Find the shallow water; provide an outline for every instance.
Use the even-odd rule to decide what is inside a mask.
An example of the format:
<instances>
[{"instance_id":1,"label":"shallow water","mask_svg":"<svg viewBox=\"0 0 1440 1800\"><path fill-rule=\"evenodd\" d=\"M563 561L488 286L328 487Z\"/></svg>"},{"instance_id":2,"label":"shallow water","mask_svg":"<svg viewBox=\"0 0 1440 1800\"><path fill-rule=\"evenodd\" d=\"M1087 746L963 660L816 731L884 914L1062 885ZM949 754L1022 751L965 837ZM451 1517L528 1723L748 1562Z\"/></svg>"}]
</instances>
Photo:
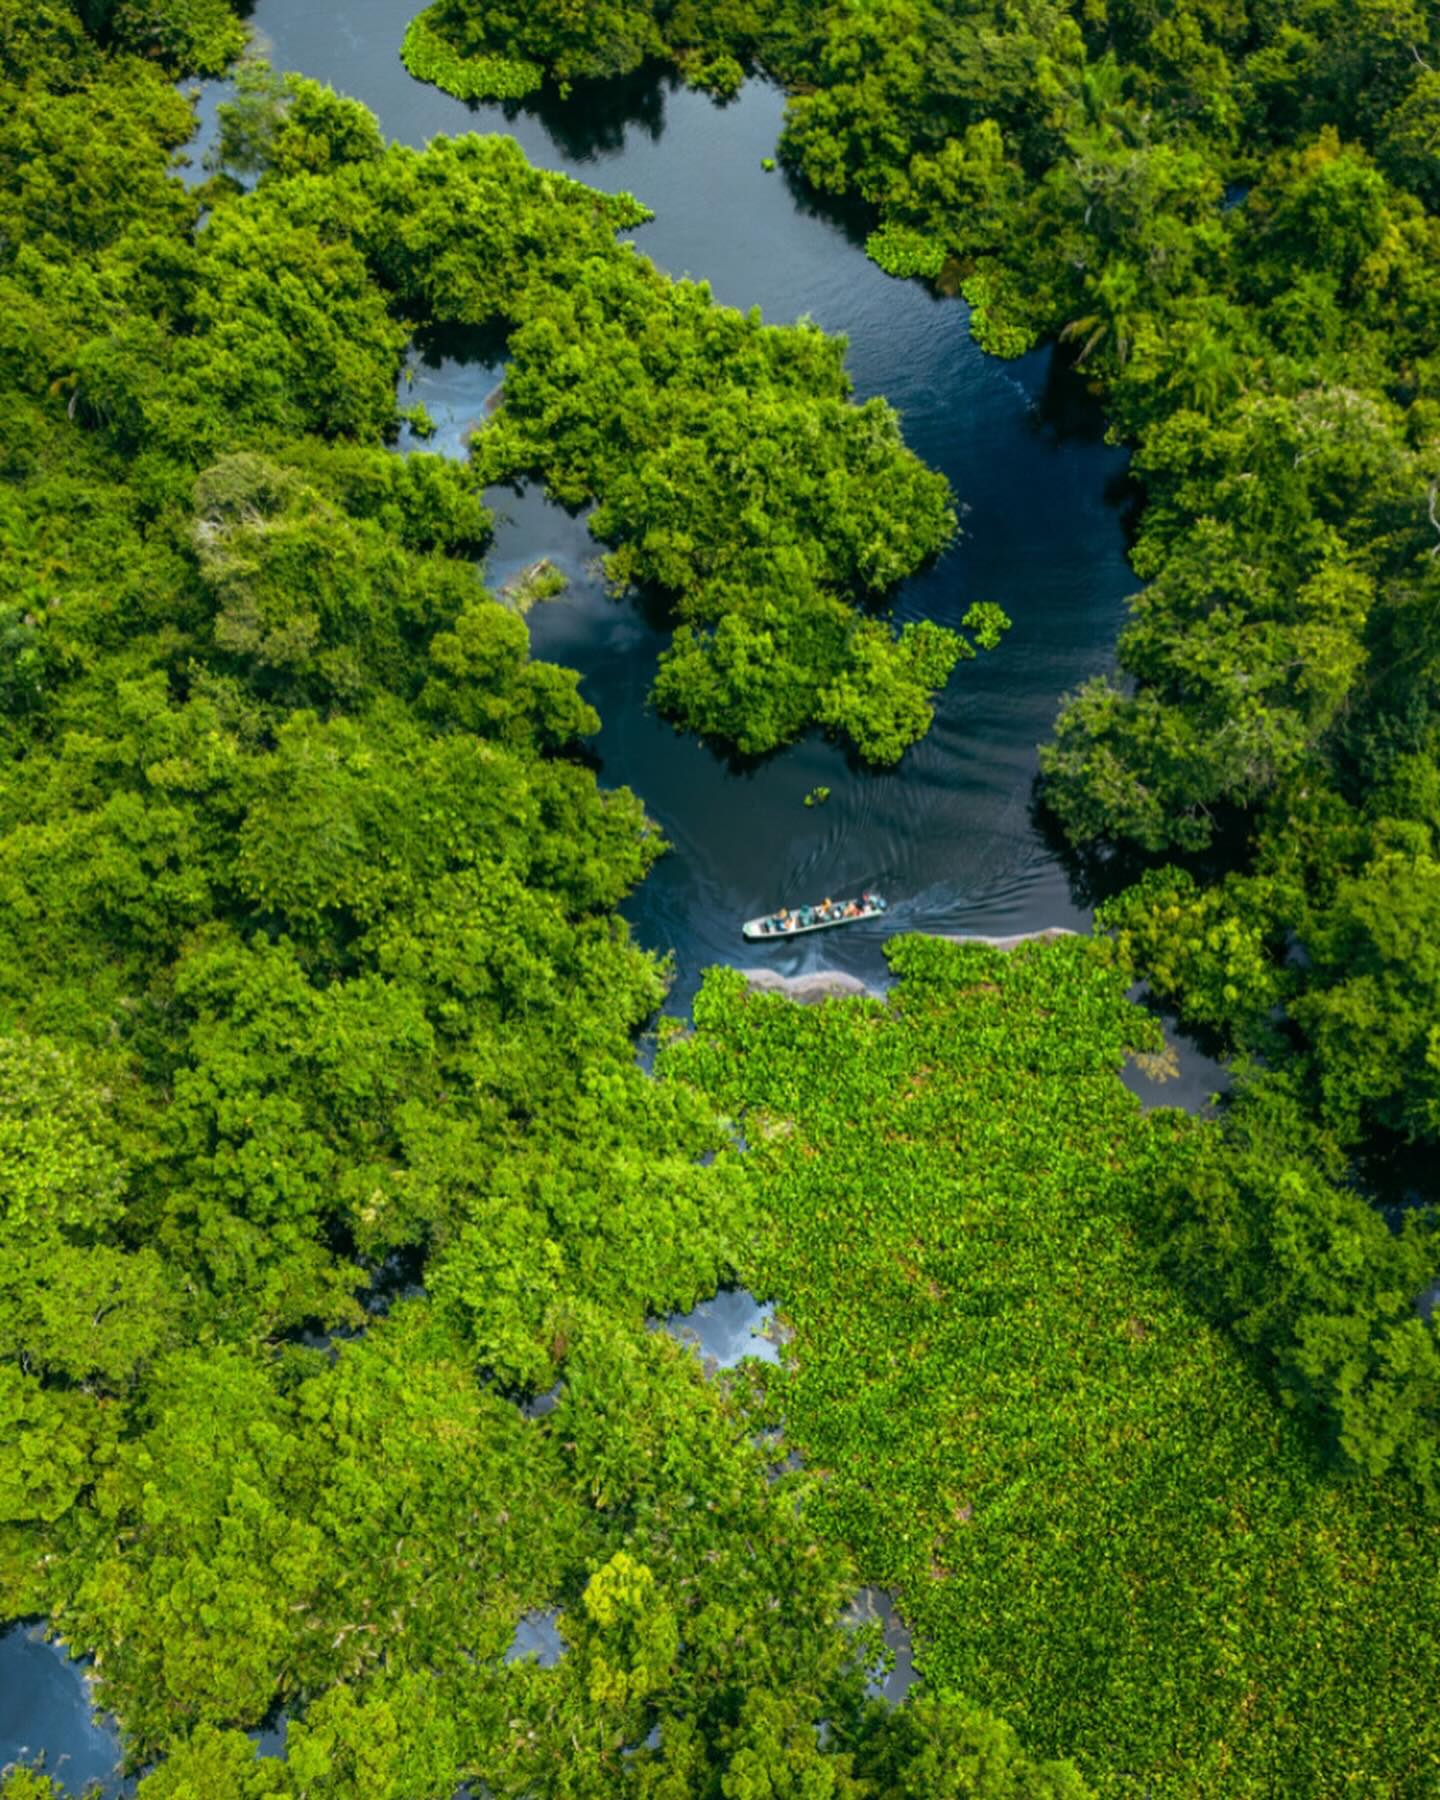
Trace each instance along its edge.
<instances>
[{"instance_id":1,"label":"shallow water","mask_svg":"<svg viewBox=\"0 0 1440 1800\"><path fill-rule=\"evenodd\" d=\"M423 436L408 423L402 427L397 447L403 451L417 449L458 459L466 457L469 436L481 427L500 399L505 359L447 354L444 346L413 347L402 370L398 391L400 406L423 405L434 430Z\"/></svg>"},{"instance_id":2,"label":"shallow water","mask_svg":"<svg viewBox=\"0 0 1440 1800\"><path fill-rule=\"evenodd\" d=\"M1142 989L1133 996L1159 1019L1164 1035L1166 1052L1157 1059L1128 1059L1120 1077L1125 1086L1139 1098L1146 1112L1156 1107L1175 1107L1194 1114L1214 1112L1215 1102L1224 1098L1232 1088L1232 1075L1225 1063L1206 1051L1194 1038L1178 1029L1174 1011L1159 1004Z\"/></svg>"},{"instance_id":3,"label":"shallow water","mask_svg":"<svg viewBox=\"0 0 1440 1800\"><path fill-rule=\"evenodd\" d=\"M897 595L896 616L955 622L974 599L996 599L1016 621L1000 651L956 671L929 736L890 774L866 770L819 734L760 764L742 764L674 731L645 708L656 657L665 640L634 605L605 596L586 527L535 492L507 496L489 570L493 585L545 554L571 576L571 593L529 615L535 653L578 668L605 724L596 745L603 782L635 786L675 849L624 908L646 946L677 952L676 1006L685 1006L706 963L763 961L788 973L827 965L882 978L881 944L898 927L1001 933L1089 922L1030 816L1036 744L1048 735L1061 692L1110 663L1124 597L1135 585L1125 563L1125 454L1100 440L1097 417L1042 351L1009 365L983 356L968 338L964 306L884 276L840 223L817 210L781 173L761 169L779 134L784 96L756 80L726 107L649 74L568 103L529 109L469 106L410 78L396 55L413 0L333 0L305 8L259 0L251 24L277 67L308 73L369 104L389 137L419 145L438 132L510 130L536 163L640 196L657 216L635 234L639 247L670 273L708 279L718 298L784 323L805 314L846 336L857 395L883 394L901 410L911 447L950 478L963 512L962 541ZM886 926L857 926L800 944L746 949L739 922L777 904L878 885L894 903ZM499 365L449 360L428 368L418 361L406 398L422 398L439 428L429 447L455 455L495 389ZM804 794L822 783L832 790L827 805L805 809Z\"/></svg>"},{"instance_id":4,"label":"shallow water","mask_svg":"<svg viewBox=\"0 0 1440 1800\"><path fill-rule=\"evenodd\" d=\"M247 1733L254 1745L258 1757L283 1759L287 1752L288 1731L290 1720L288 1713L282 1710L270 1716L260 1727Z\"/></svg>"},{"instance_id":5,"label":"shallow water","mask_svg":"<svg viewBox=\"0 0 1440 1800\"><path fill-rule=\"evenodd\" d=\"M911 1633L898 1614L893 1596L886 1589L867 1587L860 1590L845 1621L853 1625L877 1623L881 1626L884 1644L892 1659L888 1669L879 1664L868 1673L867 1693L892 1705L899 1704L916 1680Z\"/></svg>"},{"instance_id":6,"label":"shallow water","mask_svg":"<svg viewBox=\"0 0 1440 1800\"><path fill-rule=\"evenodd\" d=\"M504 1661L509 1663L531 1658L542 1668L549 1668L555 1665L565 1653L566 1646L559 1630L559 1610L551 1608L526 1612L518 1622L511 1643L504 1654Z\"/></svg>"},{"instance_id":7,"label":"shallow water","mask_svg":"<svg viewBox=\"0 0 1440 1800\"><path fill-rule=\"evenodd\" d=\"M130 1791L120 1780L121 1738L110 1722L92 1719L89 1690L82 1664L70 1661L64 1646L44 1639L42 1624L30 1620L0 1631L0 1772L9 1764L45 1758L45 1770L73 1795L95 1782L107 1797Z\"/></svg>"},{"instance_id":8,"label":"shallow water","mask_svg":"<svg viewBox=\"0 0 1440 1800\"><path fill-rule=\"evenodd\" d=\"M725 1288L684 1314L670 1314L664 1322L664 1330L699 1353L707 1374L737 1366L746 1356L774 1364L781 1359L773 1302L760 1302L744 1288Z\"/></svg>"},{"instance_id":9,"label":"shallow water","mask_svg":"<svg viewBox=\"0 0 1440 1800\"><path fill-rule=\"evenodd\" d=\"M524 1400L519 1404L522 1415L527 1421L535 1421L544 1418L554 1411L560 1400L563 1393L563 1382L556 1382L549 1390Z\"/></svg>"}]
</instances>

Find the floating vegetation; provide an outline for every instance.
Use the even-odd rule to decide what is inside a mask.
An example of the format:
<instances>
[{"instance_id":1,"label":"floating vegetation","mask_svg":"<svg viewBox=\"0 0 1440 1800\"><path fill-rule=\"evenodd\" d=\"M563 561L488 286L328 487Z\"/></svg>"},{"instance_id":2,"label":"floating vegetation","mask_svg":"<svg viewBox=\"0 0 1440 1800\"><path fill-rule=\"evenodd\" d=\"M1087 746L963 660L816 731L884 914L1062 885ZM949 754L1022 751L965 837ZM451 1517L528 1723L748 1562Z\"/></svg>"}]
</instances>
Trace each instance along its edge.
<instances>
[{"instance_id":1,"label":"floating vegetation","mask_svg":"<svg viewBox=\"0 0 1440 1800\"><path fill-rule=\"evenodd\" d=\"M935 278L945 263L947 252L944 241L904 225L888 224L870 232L865 245L867 255L890 275L903 279L916 277Z\"/></svg>"},{"instance_id":2,"label":"floating vegetation","mask_svg":"<svg viewBox=\"0 0 1440 1800\"><path fill-rule=\"evenodd\" d=\"M428 441L435 436L437 428L423 402L418 401L409 405L397 408L397 417L408 428L411 435L415 440Z\"/></svg>"},{"instance_id":3,"label":"floating vegetation","mask_svg":"<svg viewBox=\"0 0 1440 1800\"><path fill-rule=\"evenodd\" d=\"M854 997L807 1009L754 989L743 972L712 971L695 1004L696 1033L666 1052L662 1072L697 1082L722 1112L747 1122L749 1150L737 1163L764 1222L742 1272L795 1326L783 1368L767 1374L766 1408L804 1458L805 1516L818 1534L851 1551L866 1581L902 1598L927 1685L985 1695L1034 1752L1073 1754L1103 1792L1190 1795L1244 1791L1284 1768L1296 1794L1327 1793L1335 1767L1373 1767L1375 1733L1413 1744L1424 1692L1440 1675L1425 1638L1434 1564L1400 1494L1342 1485L1317 1465L1303 1417L1276 1406L1229 1339L1200 1318L1147 1253L1143 1233L1168 1189L1185 1190L1194 1158L1219 1140L1219 1126L1164 1108L1145 1112L1119 1079L1129 1053L1163 1054L1161 1023L1125 998L1128 977L1079 936L1001 949L908 936L886 946L898 982L887 1002ZM1335 1682L1336 1669L1374 1671L1376 1680ZM1216 1635L1225 1638L1224 1679L1216 1678Z\"/></svg>"},{"instance_id":4,"label":"floating vegetation","mask_svg":"<svg viewBox=\"0 0 1440 1800\"><path fill-rule=\"evenodd\" d=\"M549 557L542 557L524 568L499 590L499 597L523 616L533 605L562 596L569 588L569 578Z\"/></svg>"}]
</instances>

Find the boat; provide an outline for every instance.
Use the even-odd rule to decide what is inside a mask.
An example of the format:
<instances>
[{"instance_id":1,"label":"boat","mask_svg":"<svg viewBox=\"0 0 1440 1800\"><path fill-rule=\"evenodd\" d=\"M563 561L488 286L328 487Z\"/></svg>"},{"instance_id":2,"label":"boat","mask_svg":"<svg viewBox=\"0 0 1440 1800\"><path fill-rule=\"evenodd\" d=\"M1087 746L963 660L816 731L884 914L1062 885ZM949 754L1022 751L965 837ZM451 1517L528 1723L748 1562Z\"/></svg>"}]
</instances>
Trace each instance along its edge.
<instances>
[{"instance_id":1,"label":"boat","mask_svg":"<svg viewBox=\"0 0 1440 1800\"><path fill-rule=\"evenodd\" d=\"M782 908L778 912L747 921L743 926L743 936L749 941L769 941L785 939L880 916L886 911L887 903L879 893L867 892L852 900L823 902L794 909Z\"/></svg>"}]
</instances>

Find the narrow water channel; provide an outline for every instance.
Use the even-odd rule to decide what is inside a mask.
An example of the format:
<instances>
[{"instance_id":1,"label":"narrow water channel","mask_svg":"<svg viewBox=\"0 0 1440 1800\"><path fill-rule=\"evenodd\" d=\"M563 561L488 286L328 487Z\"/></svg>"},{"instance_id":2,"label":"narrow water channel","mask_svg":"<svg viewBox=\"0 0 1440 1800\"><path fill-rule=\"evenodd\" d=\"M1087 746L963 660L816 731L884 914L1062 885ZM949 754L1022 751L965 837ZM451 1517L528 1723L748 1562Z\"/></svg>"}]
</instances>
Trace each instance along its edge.
<instances>
[{"instance_id":1,"label":"narrow water channel","mask_svg":"<svg viewBox=\"0 0 1440 1800\"><path fill-rule=\"evenodd\" d=\"M891 773L868 771L819 734L762 763L744 763L676 733L644 704L664 637L634 606L607 598L592 565L598 549L583 525L533 492L495 496L501 520L489 566L493 586L544 554L572 576L569 595L530 613L534 653L577 668L603 720L600 780L635 787L674 848L624 909L645 946L677 955L673 1005L685 1006L706 964L761 961L787 974L824 965L883 980L882 941L898 927L1000 935L1088 921L1030 813L1037 744L1049 734L1061 693L1109 664L1132 578L1125 559L1125 453L1103 443L1097 413L1059 376L1048 350L1007 365L982 355L967 336L964 307L883 275L839 222L821 213L780 173L761 169L779 136L784 97L758 80L725 107L649 74L570 104L511 111L466 105L408 76L397 52L416 0L260 0L250 15L258 46L280 70L299 70L367 103L390 138L419 145L441 132L510 131L536 164L639 195L657 214L635 240L667 272L708 280L719 299L784 323L805 315L846 338L857 396L883 395L901 410L907 442L951 481L962 511L963 540L897 595L897 616L955 623L974 599L997 600L1015 620L1000 652L960 668L941 701L932 733ZM117 1734L91 1719L84 1673L27 1625L0 1634L0 1763L41 1752L72 1793L97 1780L106 1795L120 1795ZM761 951L742 945L739 922L776 904L879 885L893 902L887 921ZM441 428L431 447L459 455L499 377L494 368L446 359L415 365L408 397L423 399ZM200 146L212 128L221 83L202 86ZM827 805L806 809L803 796L822 783L832 791ZM282 1739L270 1733L257 1748L275 1755Z\"/></svg>"},{"instance_id":2,"label":"narrow water channel","mask_svg":"<svg viewBox=\"0 0 1440 1800\"><path fill-rule=\"evenodd\" d=\"M718 299L787 323L805 314L846 337L857 396L883 395L901 410L908 443L953 483L965 536L939 563L899 591L897 616L955 623L974 599L997 600L1016 622L999 652L956 671L929 736L891 773L866 770L820 733L759 764L739 762L673 730L644 704L664 636L631 605L607 598L592 566L598 549L582 524L535 494L497 496L503 517L489 566L495 586L535 557L551 555L572 577L568 596L529 615L535 653L578 668L605 724L596 745L604 783L633 785L675 849L624 908L647 947L676 952L678 981L671 1005L684 1006L706 964L763 959L786 972L825 965L881 979L883 937L905 927L1000 934L1089 922L1030 816L1037 744L1049 734L1061 694L1111 662L1125 596L1135 586L1125 558L1125 453L1103 443L1098 416L1043 350L1012 364L983 356L967 336L965 307L885 276L841 224L820 212L783 174L762 169L780 134L784 96L755 80L728 106L648 74L564 104L522 109L467 105L409 77L396 55L415 0L327 0L313 6L258 0L251 25L276 68L299 70L367 103L390 138L419 145L440 132L511 131L535 163L641 197L656 213L635 242L667 272L709 280ZM858 927L785 946L746 951L739 922L777 904L874 885L893 900L885 927ZM451 361L417 369L413 388L442 427L434 447L458 454L499 374ZM805 809L803 797L819 784L832 790L827 805Z\"/></svg>"}]
</instances>

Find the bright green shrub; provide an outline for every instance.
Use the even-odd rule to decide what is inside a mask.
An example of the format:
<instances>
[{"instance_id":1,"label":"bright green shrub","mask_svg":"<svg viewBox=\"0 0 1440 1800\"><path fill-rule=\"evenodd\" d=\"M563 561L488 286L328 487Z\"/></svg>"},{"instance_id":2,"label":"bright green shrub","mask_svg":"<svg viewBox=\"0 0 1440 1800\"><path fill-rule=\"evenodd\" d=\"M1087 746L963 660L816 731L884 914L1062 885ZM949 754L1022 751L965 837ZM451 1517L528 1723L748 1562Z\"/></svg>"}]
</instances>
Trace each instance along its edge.
<instances>
[{"instance_id":1,"label":"bright green shrub","mask_svg":"<svg viewBox=\"0 0 1440 1800\"><path fill-rule=\"evenodd\" d=\"M499 55L464 56L436 31L428 14L420 13L408 25L400 54L408 70L419 80L430 82L464 100L519 100L539 89L545 72L535 62Z\"/></svg>"},{"instance_id":2,"label":"bright green shrub","mask_svg":"<svg viewBox=\"0 0 1440 1800\"><path fill-rule=\"evenodd\" d=\"M913 228L900 224L888 224L869 234L865 246L867 255L890 275L900 278L923 277L933 279L938 275L945 261L946 251L942 243Z\"/></svg>"}]
</instances>

